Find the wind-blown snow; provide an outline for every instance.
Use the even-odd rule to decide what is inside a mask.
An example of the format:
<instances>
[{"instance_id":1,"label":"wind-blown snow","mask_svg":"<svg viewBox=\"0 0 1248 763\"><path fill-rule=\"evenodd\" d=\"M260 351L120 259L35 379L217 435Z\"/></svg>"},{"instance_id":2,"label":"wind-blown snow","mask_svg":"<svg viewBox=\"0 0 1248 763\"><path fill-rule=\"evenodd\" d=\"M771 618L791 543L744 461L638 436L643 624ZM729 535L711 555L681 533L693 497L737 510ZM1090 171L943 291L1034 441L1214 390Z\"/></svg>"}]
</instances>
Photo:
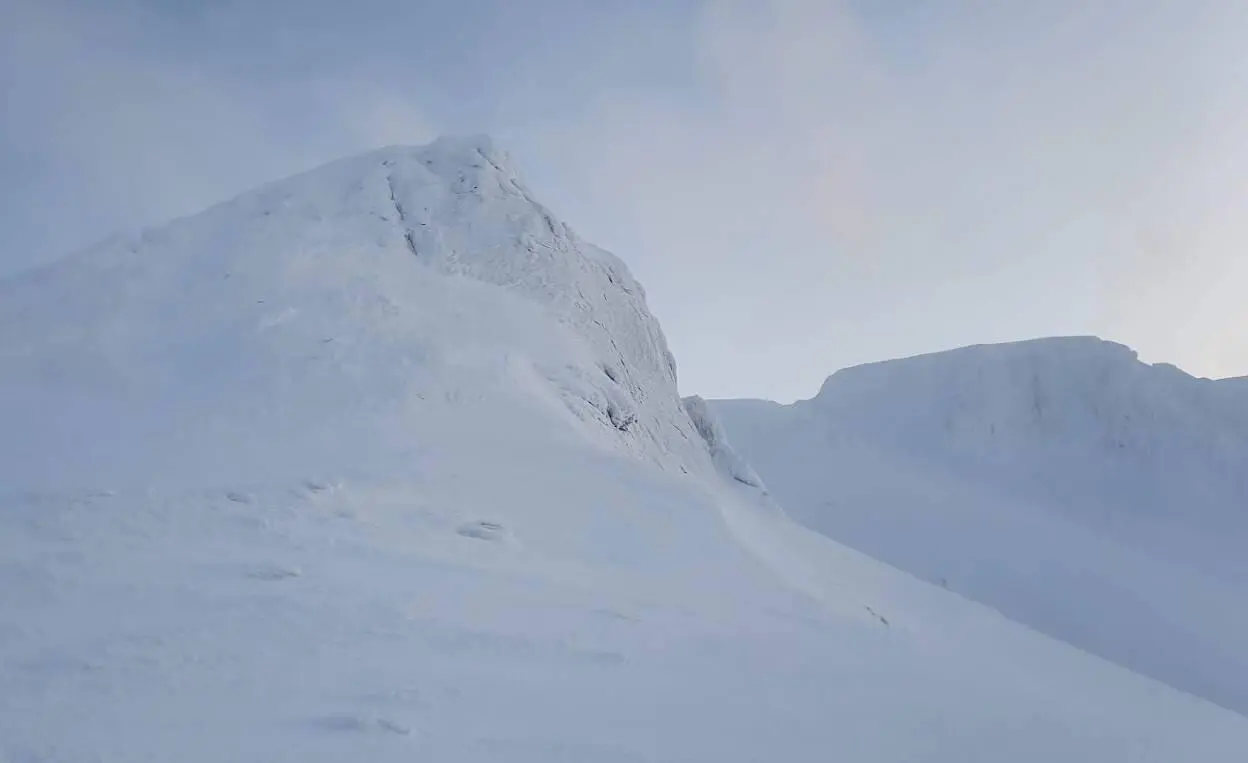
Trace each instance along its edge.
<instances>
[{"instance_id":1,"label":"wind-blown snow","mask_svg":"<svg viewBox=\"0 0 1248 763\"><path fill-rule=\"evenodd\" d=\"M1170 366L1146 366L1126 347L1090 338L1060 338L959 350L847 369L831 376L814 399L785 407L762 401L712 402L731 438L793 517L830 537L993 607L1021 622L1183 689L1248 714L1248 565L1242 552L1248 538L1248 399L1239 381L1195 379Z\"/></svg>"},{"instance_id":2,"label":"wind-blown snow","mask_svg":"<svg viewBox=\"0 0 1248 763\"><path fill-rule=\"evenodd\" d=\"M794 525L772 503L701 401L678 398L674 364L641 290L617 259L581 241L530 197L501 153L482 138L379 151L276 184L130 240L120 240L0 285L0 681L0 757L17 761L566 761L1239 760L1248 743L1246 719L1063 645Z\"/></svg>"}]
</instances>

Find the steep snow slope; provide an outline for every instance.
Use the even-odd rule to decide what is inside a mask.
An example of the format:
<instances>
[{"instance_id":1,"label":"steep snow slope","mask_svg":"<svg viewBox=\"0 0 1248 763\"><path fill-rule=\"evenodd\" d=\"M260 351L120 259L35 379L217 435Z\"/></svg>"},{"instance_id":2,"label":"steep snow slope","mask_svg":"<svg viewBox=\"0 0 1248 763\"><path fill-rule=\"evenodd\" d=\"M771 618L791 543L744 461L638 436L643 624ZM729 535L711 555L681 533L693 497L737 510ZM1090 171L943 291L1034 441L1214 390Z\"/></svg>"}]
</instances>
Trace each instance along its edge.
<instances>
[{"instance_id":1,"label":"steep snow slope","mask_svg":"<svg viewBox=\"0 0 1248 763\"><path fill-rule=\"evenodd\" d=\"M630 450L670 469L704 455L676 394L674 362L638 285L617 258L580 240L532 198L488 138L442 140L426 148L391 148L292 178L134 239L116 241L0 286L0 364L5 370L0 417L27 435L0 452L0 484L11 474L63 487L69 477L90 476L94 484L161 473L177 484L188 474L245 472L252 463L272 478L293 435L300 440L299 458L339 468L368 465L388 474L406 450L424 445L421 418L440 410L436 398L454 394L466 405L484 386L544 400L607 447Z\"/></svg>"},{"instance_id":2,"label":"steep snow slope","mask_svg":"<svg viewBox=\"0 0 1248 763\"><path fill-rule=\"evenodd\" d=\"M482 139L447 139L424 148L395 148L328 166L131 240L121 240L0 286L0 758L18 761L399 761L1006 760L1239 760L1248 746L1247 720L1058 643L793 525L770 502L701 400L677 398L674 366L640 289L616 259L580 241L528 196L502 154Z\"/></svg>"},{"instance_id":3,"label":"steep snow slope","mask_svg":"<svg viewBox=\"0 0 1248 763\"><path fill-rule=\"evenodd\" d=\"M739 449L794 518L834 539L992 606L1018 621L1175 686L1248 714L1248 565L1242 551L1248 541L1248 392L1239 382L1195 379L1172 367L1143 365L1129 348L1090 338L1066 338L977 347L847 369L831 376L815 398L786 407L763 401L722 401L711 404Z\"/></svg>"}]
</instances>

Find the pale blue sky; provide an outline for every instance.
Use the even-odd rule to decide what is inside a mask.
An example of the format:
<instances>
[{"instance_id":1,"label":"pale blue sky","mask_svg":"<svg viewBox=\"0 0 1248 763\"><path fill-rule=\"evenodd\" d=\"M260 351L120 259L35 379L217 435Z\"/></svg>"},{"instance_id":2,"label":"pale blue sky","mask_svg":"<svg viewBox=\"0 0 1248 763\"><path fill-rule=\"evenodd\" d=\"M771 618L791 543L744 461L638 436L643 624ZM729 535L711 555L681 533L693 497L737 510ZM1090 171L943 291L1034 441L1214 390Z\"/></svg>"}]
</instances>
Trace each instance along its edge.
<instances>
[{"instance_id":1,"label":"pale blue sky","mask_svg":"<svg viewBox=\"0 0 1248 763\"><path fill-rule=\"evenodd\" d=\"M1220 0L977 1L829 0L435 0L270 1L0 0L0 274L35 265L114 231L186 214L265 181L382 144L422 142L440 132L489 132L513 154L534 191L586 237L618 252L644 282L678 358L684 392L793 398L812 395L826 374L844 365L973 343L1090 332L1132 344L1148 360L1166 360L1203 375L1248 374L1248 144L1248 3Z\"/></svg>"}]
</instances>

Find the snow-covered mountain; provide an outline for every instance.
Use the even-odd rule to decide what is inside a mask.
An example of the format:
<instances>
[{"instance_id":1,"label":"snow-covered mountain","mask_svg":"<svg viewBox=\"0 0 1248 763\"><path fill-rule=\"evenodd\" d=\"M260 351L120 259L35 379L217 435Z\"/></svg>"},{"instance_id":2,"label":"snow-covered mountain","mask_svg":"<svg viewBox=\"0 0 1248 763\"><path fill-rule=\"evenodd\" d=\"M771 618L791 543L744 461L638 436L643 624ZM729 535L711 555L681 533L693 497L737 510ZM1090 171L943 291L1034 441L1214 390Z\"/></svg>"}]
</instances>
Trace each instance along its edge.
<instances>
[{"instance_id":1,"label":"snow-covered mountain","mask_svg":"<svg viewBox=\"0 0 1248 763\"><path fill-rule=\"evenodd\" d=\"M617 258L579 239L530 196L504 157L486 138L440 140L427 148L391 148L286 180L131 240L116 240L0 286L0 362L5 370L4 420L28 435L0 454L0 482L37 478L54 486L88 475L94 485L162 473L176 483L188 474L238 476L254 466L271 479L293 435L300 441L299 463L390 471L428 446L423 417L440 413L439 399L453 394L466 403L490 386L504 396L542 402L604 447L631 450L664 468L689 467L704 453L676 395L675 364L640 287Z\"/></svg>"},{"instance_id":2,"label":"snow-covered mountain","mask_svg":"<svg viewBox=\"0 0 1248 763\"><path fill-rule=\"evenodd\" d=\"M207 211L0 284L0 758L17 761L428 760L486 761L1005 760L1239 760L1248 748L1248 719L1060 643L793 524L772 501L701 399L678 398L674 363L639 286L616 258L582 241L530 196L502 152L480 137L366 154L269 186Z\"/></svg>"},{"instance_id":3,"label":"snow-covered mountain","mask_svg":"<svg viewBox=\"0 0 1248 763\"><path fill-rule=\"evenodd\" d=\"M764 401L719 401L711 404L734 442L794 519L841 542L995 608L1022 623L1195 694L1248 714L1248 556L1248 389L1241 380L1196 379L1169 365L1145 365L1124 345L1078 337L981 346L846 369L830 376L815 398L786 406Z\"/></svg>"}]
</instances>

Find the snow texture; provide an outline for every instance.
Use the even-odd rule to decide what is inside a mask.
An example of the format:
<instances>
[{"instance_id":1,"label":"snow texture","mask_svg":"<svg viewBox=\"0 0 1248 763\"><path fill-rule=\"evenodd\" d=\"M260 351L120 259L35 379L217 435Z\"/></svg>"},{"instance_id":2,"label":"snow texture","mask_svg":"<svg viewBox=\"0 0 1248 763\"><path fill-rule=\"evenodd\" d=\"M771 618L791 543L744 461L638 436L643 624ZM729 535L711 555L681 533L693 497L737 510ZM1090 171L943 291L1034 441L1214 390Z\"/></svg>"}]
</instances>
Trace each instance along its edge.
<instances>
[{"instance_id":1,"label":"snow texture","mask_svg":"<svg viewBox=\"0 0 1248 763\"><path fill-rule=\"evenodd\" d=\"M1248 542L1248 393L1242 381L1192 378L1170 365L1145 365L1126 347L1085 336L976 347L847 369L830 376L816 397L787 407L764 401L719 401L712 404L740 451L753 463L790 516L834 539L995 608L1023 624L1242 713L1248 709L1248 564L1242 550Z\"/></svg>"},{"instance_id":2,"label":"snow texture","mask_svg":"<svg viewBox=\"0 0 1248 763\"><path fill-rule=\"evenodd\" d=\"M1248 719L1050 639L792 523L770 500L701 401L678 398L674 363L640 288L616 258L581 241L525 191L504 155L483 138L449 138L421 148L390 148L277 183L171 225L110 243L0 285L0 759L22 763L74 761L634 761L1240 761L1248 747Z\"/></svg>"}]
</instances>

